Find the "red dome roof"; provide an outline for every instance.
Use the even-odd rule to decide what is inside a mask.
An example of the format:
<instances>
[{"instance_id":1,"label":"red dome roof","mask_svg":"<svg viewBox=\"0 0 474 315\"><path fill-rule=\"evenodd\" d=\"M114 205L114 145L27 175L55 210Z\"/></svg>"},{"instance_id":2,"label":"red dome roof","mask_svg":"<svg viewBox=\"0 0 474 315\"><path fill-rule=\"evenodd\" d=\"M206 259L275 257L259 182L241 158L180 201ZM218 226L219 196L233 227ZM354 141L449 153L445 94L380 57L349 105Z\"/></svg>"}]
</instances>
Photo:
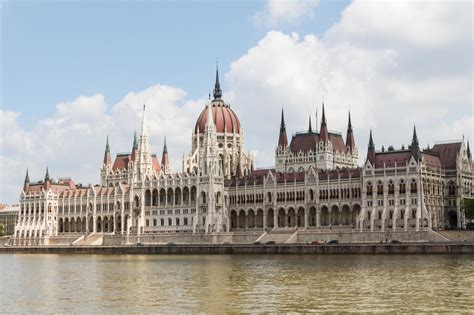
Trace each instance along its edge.
<instances>
[{"instance_id":1,"label":"red dome roof","mask_svg":"<svg viewBox=\"0 0 474 315\"><path fill-rule=\"evenodd\" d=\"M212 112L217 131L219 133L224 133L224 128L227 133L240 133L240 124L239 120L237 116L231 108L221 100L215 100L211 102L212 106ZM204 133L207 121L208 112L208 107L206 106L199 116L195 126L195 132Z\"/></svg>"}]
</instances>

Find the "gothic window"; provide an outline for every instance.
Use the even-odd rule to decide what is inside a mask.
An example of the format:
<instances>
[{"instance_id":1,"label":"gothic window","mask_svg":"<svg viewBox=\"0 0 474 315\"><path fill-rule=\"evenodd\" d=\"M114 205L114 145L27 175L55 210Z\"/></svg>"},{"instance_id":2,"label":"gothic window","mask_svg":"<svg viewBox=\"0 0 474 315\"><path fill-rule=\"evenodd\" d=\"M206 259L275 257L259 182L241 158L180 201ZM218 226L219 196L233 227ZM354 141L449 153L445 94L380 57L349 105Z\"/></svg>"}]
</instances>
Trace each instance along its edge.
<instances>
[{"instance_id":1,"label":"gothic window","mask_svg":"<svg viewBox=\"0 0 474 315\"><path fill-rule=\"evenodd\" d=\"M377 195L383 195L383 184L380 180L377 185Z\"/></svg>"},{"instance_id":2,"label":"gothic window","mask_svg":"<svg viewBox=\"0 0 474 315\"><path fill-rule=\"evenodd\" d=\"M372 196L373 191L372 184L373 183L369 182L367 184L367 196Z\"/></svg>"},{"instance_id":3,"label":"gothic window","mask_svg":"<svg viewBox=\"0 0 474 315\"><path fill-rule=\"evenodd\" d=\"M417 184L415 179L412 179L411 183L410 184L410 192L413 193L417 193Z\"/></svg>"},{"instance_id":4,"label":"gothic window","mask_svg":"<svg viewBox=\"0 0 474 315\"><path fill-rule=\"evenodd\" d=\"M405 194L406 192L406 185L403 179L400 181L399 188L399 193L401 194Z\"/></svg>"},{"instance_id":5,"label":"gothic window","mask_svg":"<svg viewBox=\"0 0 474 315\"><path fill-rule=\"evenodd\" d=\"M394 193L394 185L392 180L390 180L388 187L388 194L393 195Z\"/></svg>"}]
</instances>

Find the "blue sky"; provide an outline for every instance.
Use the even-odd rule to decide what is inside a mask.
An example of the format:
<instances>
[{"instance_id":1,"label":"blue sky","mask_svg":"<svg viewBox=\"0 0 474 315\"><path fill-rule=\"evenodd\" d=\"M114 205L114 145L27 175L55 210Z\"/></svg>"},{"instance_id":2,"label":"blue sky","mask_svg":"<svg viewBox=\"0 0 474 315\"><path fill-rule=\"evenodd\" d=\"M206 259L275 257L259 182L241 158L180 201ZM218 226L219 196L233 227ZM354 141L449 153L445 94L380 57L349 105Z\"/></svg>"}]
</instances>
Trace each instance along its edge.
<instances>
[{"instance_id":1,"label":"blue sky","mask_svg":"<svg viewBox=\"0 0 474 315\"><path fill-rule=\"evenodd\" d=\"M29 125L40 119L44 119L54 112L56 102L73 99L79 95L89 95L99 92L104 94L108 102L115 103L129 91L136 91L157 83L183 87L191 99L207 94L211 87L217 55L222 73L228 72L230 62L238 58L265 36L268 28L257 25L253 21L254 14L265 7L264 1L146 1L138 2L126 1L116 2L108 1L50 1L41 3L36 1L4 1L2 9L2 86L1 104L4 108L23 112L20 122L23 127ZM320 35L339 18L341 10L347 5L348 1L323 1L312 17L293 23L282 23L276 28L285 32L312 33Z\"/></svg>"},{"instance_id":2,"label":"blue sky","mask_svg":"<svg viewBox=\"0 0 474 315\"><path fill-rule=\"evenodd\" d=\"M439 141L474 138L473 47L473 1L390 1L266 0L259 1L1 1L0 98L0 202L17 203L27 167L32 181L42 180L47 164L53 178L66 176L85 184L98 182L105 141L109 134L112 154L129 151L134 131L139 127L142 106L146 102L151 151L160 155L166 135L173 172L180 170L182 156L190 151L192 129L214 83L215 63L218 56L224 98L238 115L244 133L246 149L254 154L256 167L274 166L274 151L278 137L281 107L284 106L288 135L307 129L309 114L313 119L324 98L328 128L345 134L350 108L360 166L365 160L369 129L373 131L376 148L409 145L415 123L421 146L425 147Z\"/></svg>"}]
</instances>

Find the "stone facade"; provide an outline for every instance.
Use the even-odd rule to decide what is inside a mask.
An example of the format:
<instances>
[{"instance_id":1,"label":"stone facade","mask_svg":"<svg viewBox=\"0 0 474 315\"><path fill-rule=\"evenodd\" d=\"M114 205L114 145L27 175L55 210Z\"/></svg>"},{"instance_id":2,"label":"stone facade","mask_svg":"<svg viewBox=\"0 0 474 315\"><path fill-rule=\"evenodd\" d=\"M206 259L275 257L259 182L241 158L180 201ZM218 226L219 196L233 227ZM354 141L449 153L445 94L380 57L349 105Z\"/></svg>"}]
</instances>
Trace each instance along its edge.
<instances>
[{"instance_id":1,"label":"stone facade","mask_svg":"<svg viewBox=\"0 0 474 315\"><path fill-rule=\"evenodd\" d=\"M161 164L149 148L146 111L144 106L140 135L135 135L131 153L120 154L112 161L108 139L100 172L101 185L78 186L69 178L51 179L48 170L43 181L30 183L28 172L20 195L19 216L13 241L18 245L47 244L49 238L101 234L132 237L148 237L154 235L180 235L187 237L232 233L252 235L253 240L266 233L289 233L293 231L326 232L423 232L449 227L464 228L465 220L460 205L463 197L472 195L473 166L469 145L464 140L437 144L432 148L420 149L415 129L410 147L376 151L371 133L364 166L358 166L358 150L355 144L350 114L345 142L340 133L328 131L324 108L319 131L311 129L311 121L307 132L294 135L288 144L283 113L281 120L274 169L254 169L253 157L245 150L243 132L236 115L223 100L217 75L214 95L198 118L192 138L192 152L183 158L181 172L172 173L165 143Z\"/></svg>"}]
</instances>

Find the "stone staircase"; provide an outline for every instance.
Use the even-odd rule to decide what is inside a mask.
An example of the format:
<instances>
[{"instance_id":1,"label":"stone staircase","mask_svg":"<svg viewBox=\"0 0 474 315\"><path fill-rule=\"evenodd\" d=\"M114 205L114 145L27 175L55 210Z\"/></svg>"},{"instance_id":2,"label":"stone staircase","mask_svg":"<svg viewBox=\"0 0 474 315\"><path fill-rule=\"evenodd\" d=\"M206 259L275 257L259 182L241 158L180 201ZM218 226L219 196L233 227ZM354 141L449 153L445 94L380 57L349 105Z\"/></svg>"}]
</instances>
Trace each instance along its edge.
<instances>
[{"instance_id":1,"label":"stone staircase","mask_svg":"<svg viewBox=\"0 0 474 315\"><path fill-rule=\"evenodd\" d=\"M297 231L294 229L275 228L275 229L263 234L259 239L256 240L260 242L260 243L265 244L270 241L272 241L276 243L276 244L295 243L297 239L296 234L297 236Z\"/></svg>"},{"instance_id":2,"label":"stone staircase","mask_svg":"<svg viewBox=\"0 0 474 315\"><path fill-rule=\"evenodd\" d=\"M87 237L82 236L75 241L72 245L77 246L99 246L103 245L103 239L104 235L101 233L92 233L86 236Z\"/></svg>"},{"instance_id":3,"label":"stone staircase","mask_svg":"<svg viewBox=\"0 0 474 315\"><path fill-rule=\"evenodd\" d=\"M435 231L439 234L450 241L469 242L474 242L474 230L443 230L441 231Z\"/></svg>"}]
</instances>

